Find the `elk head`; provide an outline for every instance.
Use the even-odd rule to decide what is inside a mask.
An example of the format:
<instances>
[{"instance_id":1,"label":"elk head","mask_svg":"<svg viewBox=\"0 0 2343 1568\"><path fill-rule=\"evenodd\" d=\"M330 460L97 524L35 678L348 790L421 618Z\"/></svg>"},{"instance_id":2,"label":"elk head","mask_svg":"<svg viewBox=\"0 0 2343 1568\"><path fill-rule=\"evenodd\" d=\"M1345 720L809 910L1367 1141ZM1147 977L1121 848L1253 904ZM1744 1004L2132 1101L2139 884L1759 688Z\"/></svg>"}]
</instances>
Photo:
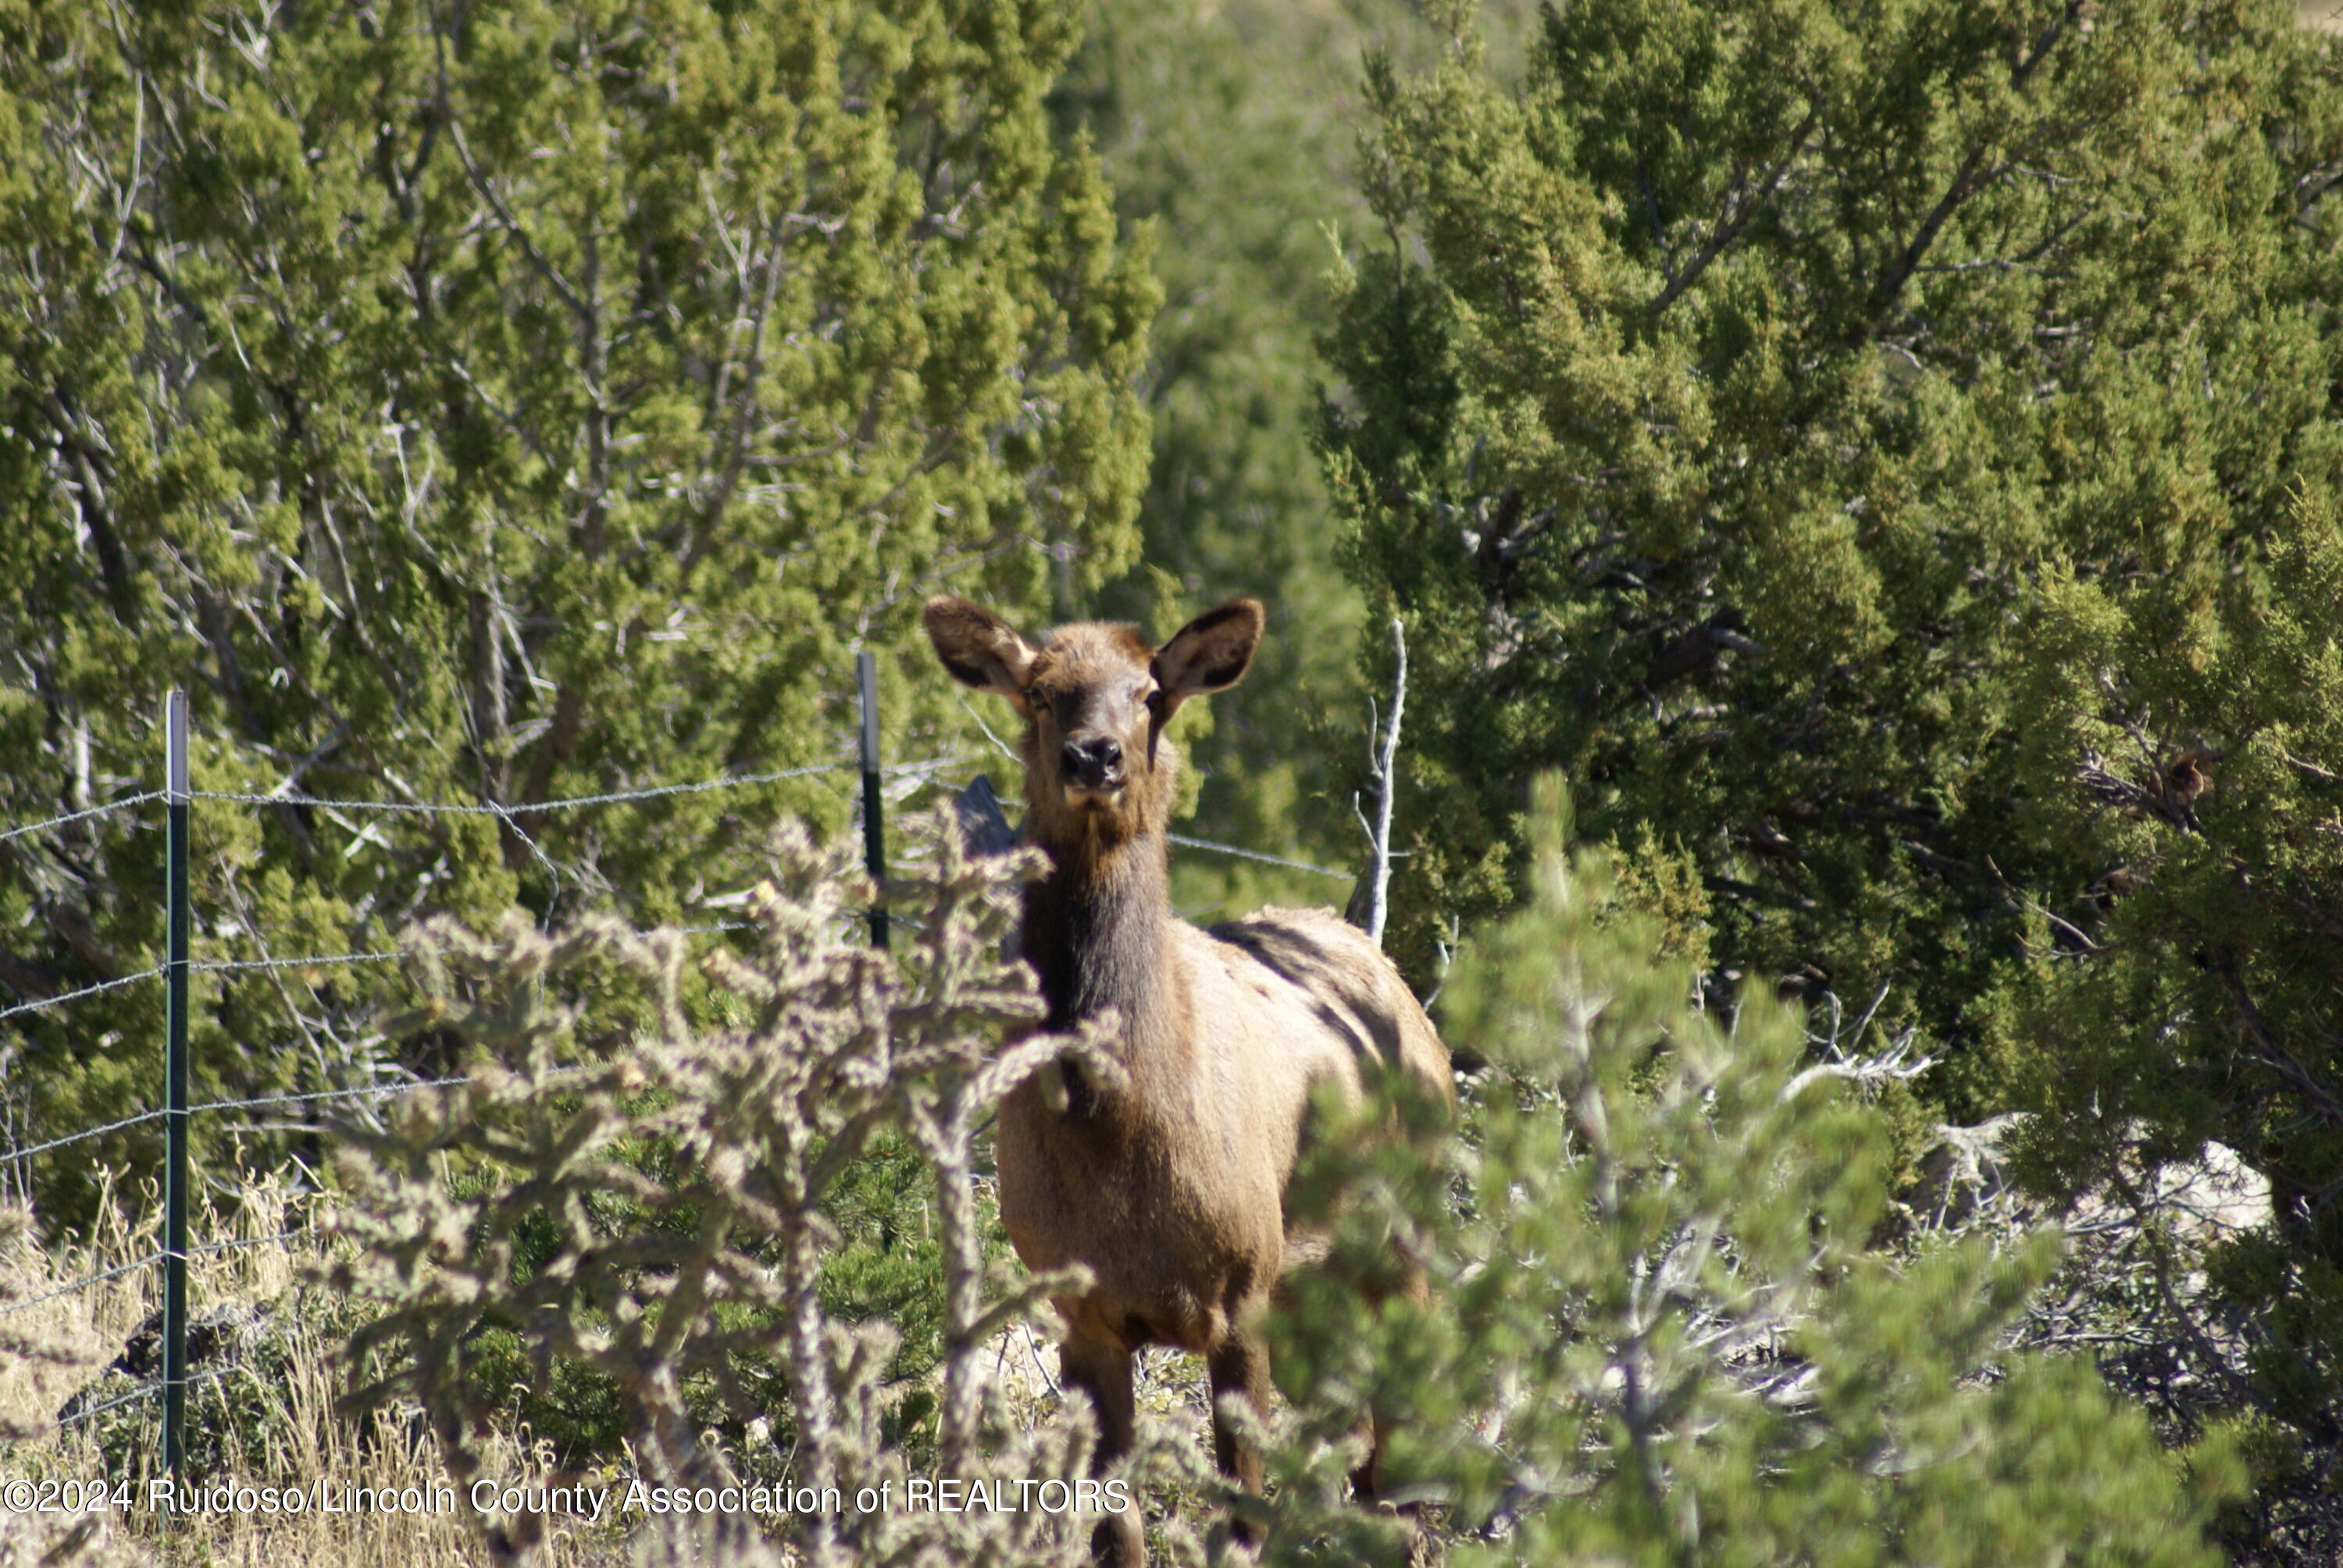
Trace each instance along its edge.
<instances>
[{"instance_id":1,"label":"elk head","mask_svg":"<svg viewBox=\"0 0 2343 1568\"><path fill-rule=\"evenodd\" d=\"M1028 722L1022 747L1033 838L1052 851L1087 842L1103 848L1167 827L1177 754L1161 741L1164 728L1184 699L1233 686L1245 672L1264 627L1264 610L1255 598L1239 598L1198 617L1160 648L1151 648L1134 626L1085 622L1056 628L1036 648L1001 618L964 599L939 595L924 606L925 628L945 668L966 685L1006 696Z\"/></svg>"}]
</instances>

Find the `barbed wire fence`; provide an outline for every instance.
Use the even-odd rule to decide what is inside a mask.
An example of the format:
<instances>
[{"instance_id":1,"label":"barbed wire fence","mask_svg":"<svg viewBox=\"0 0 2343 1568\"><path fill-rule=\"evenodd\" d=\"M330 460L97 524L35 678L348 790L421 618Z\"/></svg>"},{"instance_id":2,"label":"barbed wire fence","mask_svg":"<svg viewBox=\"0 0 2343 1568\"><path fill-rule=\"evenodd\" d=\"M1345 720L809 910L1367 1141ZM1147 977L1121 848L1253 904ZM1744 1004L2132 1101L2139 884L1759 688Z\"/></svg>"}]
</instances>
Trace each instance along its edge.
<instances>
[{"instance_id":1,"label":"barbed wire fence","mask_svg":"<svg viewBox=\"0 0 2343 1568\"><path fill-rule=\"evenodd\" d=\"M162 1395L164 1465L176 1478L182 1468L186 1391L244 1369L235 1364L188 1373L186 1269L189 1260L258 1246L287 1244L307 1232L301 1228L196 1245L187 1240L190 1125L196 1116L388 1098L468 1083L468 1076L410 1079L331 1089L189 1102L189 980L193 975L277 972L399 961L421 950L407 947L291 957L196 960L189 953L193 913L188 888L192 809L196 803L266 808L295 807L342 812L494 818L513 832L550 879L545 920L549 928L562 886L558 867L516 819L762 786L834 773L860 771L866 866L882 889L886 873L882 783L886 775L934 774L959 758L884 765L880 760L876 686L868 652L859 660L860 742L856 759L520 803L359 800L284 791L263 793L194 789L189 778L187 709L184 691L167 692L164 707L166 787L0 830L0 844L163 803L166 813L166 956L163 964L0 1008L0 1024L160 979L166 985L163 1104L30 1144L0 1148L0 1169L29 1193L32 1162L98 1139L161 1121L166 1129L163 1244L143 1255L0 1306L0 1320L159 1266L163 1270L162 1375L100 1402L67 1409L56 1422L60 1430ZM1346 881L1353 873L1174 832L1174 845ZM989 779L980 776L960 797L964 820L979 806L1000 833L1014 833L1000 816ZM677 928L680 935L714 935L749 930L752 922L725 920ZM873 945L888 945L883 897L867 912Z\"/></svg>"}]
</instances>

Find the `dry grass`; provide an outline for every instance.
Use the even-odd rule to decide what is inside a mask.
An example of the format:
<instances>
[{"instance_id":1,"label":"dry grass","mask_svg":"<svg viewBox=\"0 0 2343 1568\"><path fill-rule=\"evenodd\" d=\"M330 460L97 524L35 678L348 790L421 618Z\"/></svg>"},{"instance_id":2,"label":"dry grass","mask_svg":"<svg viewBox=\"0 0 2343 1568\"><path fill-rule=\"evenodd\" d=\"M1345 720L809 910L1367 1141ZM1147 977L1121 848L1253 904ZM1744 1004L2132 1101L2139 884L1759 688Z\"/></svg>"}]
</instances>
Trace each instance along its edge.
<instances>
[{"instance_id":1,"label":"dry grass","mask_svg":"<svg viewBox=\"0 0 2343 1568\"><path fill-rule=\"evenodd\" d=\"M398 1419L377 1415L362 1426L338 1412L337 1316L304 1284L326 1261L318 1241L307 1236L206 1255L190 1261L191 1317L266 1312L286 1352L281 1367L235 1375L246 1402L232 1424L223 1402L190 1394L191 1441L223 1441L234 1455L221 1479L255 1486L310 1483L405 1488L446 1485L446 1473L427 1434L416 1440ZM0 1482L106 1479L141 1496L156 1473L161 1406L153 1397L60 1429L59 1412L118 1396L146 1381L106 1370L159 1311L160 1271L150 1266L28 1307L0 1322ZM352 1568L483 1568L491 1559L468 1515L315 1515L296 1519L210 1515L169 1530L144 1509L78 1518L0 1513L0 1568L76 1563L108 1568L200 1562L211 1568L285 1568L293 1563ZM42 1296L154 1251L154 1228L115 1228L93 1246L41 1251L21 1223L0 1231L0 1306ZM980 1359L1015 1422L1031 1430L1055 1421L1061 1405L1055 1344L1022 1323L1001 1330ZM1163 1351L1141 1357L1139 1393L1143 1411L1202 1452L1208 1412L1197 1359ZM277 1186L253 1189L232 1221L211 1216L194 1228L206 1241L261 1240L298 1225L315 1209ZM543 1560L582 1567L628 1562L636 1544L618 1526L556 1528ZM491 1472L535 1485L562 1480L545 1457L508 1439L498 1446Z\"/></svg>"},{"instance_id":2,"label":"dry grass","mask_svg":"<svg viewBox=\"0 0 2343 1568\"><path fill-rule=\"evenodd\" d=\"M468 1514L305 1513L292 1517L216 1513L171 1523L146 1507L147 1483L159 1473L161 1399L150 1396L61 1426L58 1419L127 1393L153 1379L108 1364L136 1360L160 1306L160 1268L140 1267L83 1290L50 1296L72 1282L152 1254L156 1239L152 1226L107 1230L92 1245L42 1251L20 1219L0 1234L0 1305L49 1296L0 1321L0 1481L126 1483L134 1507L75 1516L0 1512L0 1568L70 1562L107 1565L200 1562L214 1568L282 1568L290 1563L329 1563L343 1568L472 1568L488 1559ZM269 1240L309 1217L283 1185L249 1189L233 1215L205 1214L192 1228L204 1241L254 1243L196 1257L189 1263L190 1322L216 1325L208 1351L191 1359L188 1442L214 1482L242 1486L444 1487L447 1477L429 1439L392 1412L357 1422L337 1412L343 1309L304 1283L325 1260L319 1241L304 1233L287 1242ZM614 1561L625 1555L615 1529L552 1531L542 1561L558 1565ZM548 1479L546 1458L508 1439L498 1446L495 1474L532 1485Z\"/></svg>"}]
</instances>

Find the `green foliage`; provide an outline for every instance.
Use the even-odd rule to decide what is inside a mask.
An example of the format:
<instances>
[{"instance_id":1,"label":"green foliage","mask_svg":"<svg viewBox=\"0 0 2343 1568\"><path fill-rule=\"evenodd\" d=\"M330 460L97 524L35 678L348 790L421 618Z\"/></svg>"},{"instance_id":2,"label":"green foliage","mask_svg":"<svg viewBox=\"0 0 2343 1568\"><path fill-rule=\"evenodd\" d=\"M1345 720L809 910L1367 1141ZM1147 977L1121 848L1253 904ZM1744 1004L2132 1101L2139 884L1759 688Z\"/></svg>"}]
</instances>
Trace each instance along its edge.
<instances>
[{"instance_id":1,"label":"green foliage","mask_svg":"<svg viewBox=\"0 0 2343 1568\"><path fill-rule=\"evenodd\" d=\"M1423 851L1406 870L1418 949L1432 914L1502 908L1523 865L1522 787L1539 766L1564 767L1597 839L1653 831L1693 853L1715 899L1720 957L1749 973L1859 997L1893 981L1886 1020L1921 1021L1934 1044L1967 1047L1986 1031L1972 1010L2019 955L2026 897L2072 909L2106 867L2107 828L2073 832L2075 749L2043 729L2043 658L2078 590L2139 628L2140 647L2202 645L2221 593L2296 598L2298 490L2343 475L2326 410L2333 214L2317 200L2343 132L2324 54L2277 7L1986 5L1896 5L1854 16L1804 0L1745 9L1592 0L1556 10L1518 93L1492 81L1467 36L1420 76L1377 69L1367 186L1391 237L1357 258L1329 354L1348 386L1326 429L1362 586L1408 617L1421 690L1410 706ZM2167 764L2196 736L2161 714L2150 742Z\"/></svg>"},{"instance_id":2,"label":"green foliage","mask_svg":"<svg viewBox=\"0 0 2343 1568\"><path fill-rule=\"evenodd\" d=\"M2061 1195L2225 1141L2269 1178L2278 1198L2269 1256L2219 1273L2255 1347L2245 1406L2305 1459L2236 1540L2249 1560L2332 1561L2343 1527L2332 1505L2343 1383L2328 1330L2343 1312L2343 997L2333 956L2343 925L2343 440L2337 417L2343 109L2336 47L2274 3L1896 3L1854 11L1809 1L1582 0L1556 7L1519 90L1495 81L1463 29L1430 70L1375 69L1365 186L1388 232L1355 259L1328 352L1346 385L1326 416L1330 461L1362 588L1406 618L1413 668L1399 941L1419 971L1453 917L1504 908L1526 888L1523 783L1542 767L1567 772L1594 839L1682 851L1701 878L1717 969L1806 999L1887 997L1878 1017L1944 1062L1926 1091L1955 1121L2026 1108L2032 1179Z\"/></svg>"},{"instance_id":3,"label":"green foliage","mask_svg":"<svg viewBox=\"0 0 2343 1568\"><path fill-rule=\"evenodd\" d=\"M943 1248L932 1218L933 1174L915 1145L892 1133L882 1133L842 1172L824 1211L839 1231L840 1244L821 1265L821 1309L834 1320L850 1323L884 1323L896 1339L888 1374L911 1390L886 1413L885 1431L889 1439L932 1451L937 1404L925 1384L941 1365L945 1348ZM1005 1253L1005 1236L991 1218L985 1237L988 1259Z\"/></svg>"},{"instance_id":4,"label":"green foliage","mask_svg":"<svg viewBox=\"0 0 2343 1568\"><path fill-rule=\"evenodd\" d=\"M1276 1366L1296 1410L1274 1452L1281 1488L1266 1562L1405 1562L1404 1526L1343 1498L1362 1417L1372 1409L1396 1422L1383 1483L1393 1495L1441 1504L1429 1515L1453 1563L2214 1563L2204 1526L2237 1472L2217 1443L2179 1461L2164 1454L2142 1415L2108 1396L2087 1361L2010 1352L2006 1337L2056 1260L2052 1236L2000 1256L1978 1241L1896 1255L1871 1249L1890 1175L1884 1120L1846 1083L1876 1074L1859 1058L1800 1070L1805 1035L1787 1009L1753 993L1726 1019L1694 1007L1694 971L1664 953L1661 921L1611 910L1608 854L1565 855L1566 809L1550 780L1536 801L1527 906L1471 943L1448 981L1445 1032L1491 1064L1472 1092L1452 1197L1433 1164L1400 1142L1330 1139L1319 1145L1306 1201L1338 1216L1334 1273L1389 1283L1400 1257L1429 1274L1430 1297L1371 1307L1332 1277L1310 1282L1275 1319Z\"/></svg>"},{"instance_id":5,"label":"green foliage","mask_svg":"<svg viewBox=\"0 0 2343 1568\"><path fill-rule=\"evenodd\" d=\"M1222 699L1184 738L1202 789L1193 805L1211 838L1278 852L1354 859L1359 842L1349 818L1312 799L1333 787L1325 749L1352 743L1365 717L1348 652L1359 621L1356 595L1340 577L1328 499L1308 422L1315 369L1311 334L1331 225L1350 220L1357 203L1346 177L1361 25L1349 16L1244 0L1232 5L1097 0L1084 37L1051 101L1060 119L1098 146L1126 221L1151 221L1165 296L1140 387L1151 417L1152 460L1139 514L1145 567L1106 584L1096 603L1057 608L1135 620L1165 636L1191 615L1241 592L1264 598L1272 628L1245 686ZM1242 862L1188 857L1179 867L1182 906L1277 897L1325 903L1333 885ZM1294 722L1297 700L1325 707L1321 733ZM1387 21L1405 21L1402 5L1368 6Z\"/></svg>"},{"instance_id":6,"label":"green foliage","mask_svg":"<svg viewBox=\"0 0 2343 1568\"><path fill-rule=\"evenodd\" d=\"M1369 0L1323 8L1258 0L1094 0L1084 38L1052 95L1054 112L1099 149L1126 222L1152 224L1164 296L1140 387L1151 416L1153 456L1139 513L1144 566L1105 584L1095 601L1064 601L1058 611L1132 619L1166 635L1191 615L1241 592L1263 598L1272 629L1244 685L1221 698L1184 738L1202 788L1192 805L1203 835L1339 868L1357 863L1364 847L1348 802L1369 714L1351 648L1363 621L1358 596L1339 569L1339 538L1312 425L1321 367L1312 341L1330 319L1324 278L1341 236L1373 223L1355 182L1360 59L1371 48L1422 55L1430 35L1407 0ZM1243 910L1265 899L1314 904L1339 900L1339 884L1242 861L1189 855L1175 864L1175 898L1182 908ZM1491 22L1504 39L1519 32L1524 6L1501 0Z\"/></svg>"},{"instance_id":7,"label":"green foliage","mask_svg":"<svg viewBox=\"0 0 2343 1568\"><path fill-rule=\"evenodd\" d=\"M2274 1222L2217 1257L2210 1314L2253 1324L2243 1401L2268 1436L2259 1448L2268 1479L2239 1539L2316 1562L2343 1548L2337 1412L2343 1412L2343 1221L2331 1201L2343 1180L2343 990L2333 957L2343 933L2343 539L2335 497L2306 487L2265 555L2201 577L2192 601L2072 578L2052 584L2030 631L2038 655L2016 704L2041 770L2068 769L2074 785L2044 801L2045 829L2091 844L2100 859L2097 896L2066 922L2043 910L2028 933L2033 962L1994 996L1995 1047L2023 1104L2036 1110L2020 1153L2036 1185L2065 1193L2197 1151L2209 1137L2234 1147L2270 1181Z\"/></svg>"},{"instance_id":8,"label":"green foliage","mask_svg":"<svg viewBox=\"0 0 2343 1568\"><path fill-rule=\"evenodd\" d=\"M1158 296L1141 245L1124 244L1096 157L1054 140L1042 95L1076 42L1075 12L1061 0L825 0L781 6L526 0L438 7L0 5L0 820L26 821L157 781L156 699L167 685L193 691L198 789L504 804L843 761L855 648L892 646L937 578L1037 610L1054 574L1090 585L1131 565L1147 421L1131 386ZM516 900L549 920L614 904L657 921L752 879L765 826L786 812L836 827L850 808L836 779L816 779L515 819L208 806L197 810L199 959L362 950L425 913L486 927ZM5 845L0 981L34 997L146 967L160 945L153 812ZM363 969L198 978L197 1093L327 1084L375 1070L362 1026L381 985ZM138 988L24 1022L15 1087L42 1129L92 1125L150 1098L160 997ZM930 753L966 728L926 658L883 664L890 759ZM44 1206L72 1221L90 1199L72 1168L45 1172Z\"/></svg>"}]
</instances>

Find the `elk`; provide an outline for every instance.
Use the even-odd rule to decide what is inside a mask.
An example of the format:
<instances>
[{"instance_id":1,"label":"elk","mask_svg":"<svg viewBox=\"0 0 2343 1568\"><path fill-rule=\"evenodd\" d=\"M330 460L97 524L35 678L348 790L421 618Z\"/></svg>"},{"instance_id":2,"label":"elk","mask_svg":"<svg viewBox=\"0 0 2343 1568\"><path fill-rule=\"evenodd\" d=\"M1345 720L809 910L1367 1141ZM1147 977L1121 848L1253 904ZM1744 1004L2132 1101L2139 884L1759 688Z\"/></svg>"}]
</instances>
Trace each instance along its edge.
<instances>
[{"instance_id":1,"label":"elk","mask_svg":"<svg viewBox=\"0 0 2343 1568\"><path fill-rule=\"evenodd\" d=\"M963 684L1006 698L1023 719L1027 839L1046 851L1051 869L1027 889L1020 943L1047 1003L1046 1029L1065 1030L1111 1012L1121 1081L1093 1084L1068 1065L1055 1084L1031 1079L1002 1103L996 1133L1000 1210L1016 1251L1036 1271L1083 1264L1092 1282L1084 1295L1056 1302L1066 1324L1061 1372L1094 1403L1101 1468L1127 1452L1133 1439L1132 1353L1150 1343L1173 1346L1202 1356L1213 1395L1215 1453L1222 1472L1258 1493L1262 1460L1238 1442L1220 1407L1233 1393L1266 1415L1271 1369L1259 1316L1287 1271L1323 1252L1323 1242L1288 1226L1284 1199L1318 1085L1355 1101L1370 1079L1390 1073L1453 1111L1455 1092L1447 1051L1408 986L1374 942L1331 911L1267 909L1206 931L1173 916L1167 895L1167 836L1178 755L1163 732L1183 701L1235 685L1248 668L1266 620L1259 601L1240 598L1198 617L1157 649L1131 625L1087 623L1058 627L1036 647L993 612L945 595L925 604L924 625L944 667ZM1139 1568L1145 1552L1136 1503L1100 1525L1095 1547L1101 1561ZM1374 1486L1373 1457L1359 1475L1363 1493Z\"/></svg>"}]
</instances>

